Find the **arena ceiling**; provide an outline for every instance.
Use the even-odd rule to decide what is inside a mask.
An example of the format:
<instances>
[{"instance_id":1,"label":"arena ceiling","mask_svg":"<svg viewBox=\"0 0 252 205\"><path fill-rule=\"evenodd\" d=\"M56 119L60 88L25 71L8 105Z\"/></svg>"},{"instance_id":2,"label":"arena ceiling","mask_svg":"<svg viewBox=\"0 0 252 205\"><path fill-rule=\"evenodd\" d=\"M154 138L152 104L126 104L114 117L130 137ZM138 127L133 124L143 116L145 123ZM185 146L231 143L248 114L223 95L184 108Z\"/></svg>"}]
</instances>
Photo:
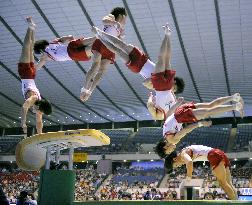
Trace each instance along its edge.
<instances>
[{"instance_id":1,"label":"arena ceiling","mask_svg":"<svg viewBox=\"0 0 252 205\"><path fill-rule=\"evenodd\" d=\"M92 36L91 25L102 27L101 19L104 15L108 14L113 7L122 6L126 8L129 13L126 28L126 41L143 49L155 63L163 35L162 25L169 21L172 31L172 65L177 71L178 76L182 76L187 84L183 95L187 101L203 102L212 100L218 97L240 92L245 101L245 116L252 116L252 48L252 0L246 0L120 0L0 0L0 12L1 16L0 37L0 67L0 126L5 127L19 126L20 116L20 107L24 101L21 92L21 85L17 70L17 64L21 51L23 41L27 27L25 20L25 16L32 16L37 25L36 39L46 39L51 40L59 36L71 34L75 36ZM38 72L36 83L42 95L53 103L54 113L50 116L45 118L45 125L113 122L151 120L145 105L148 95L148 90L141 85L142 80L140 76L129 71L119 58L116 63L110 66L108 71L88 102L84 103L79 100L79 95L85 75L92 62L51 62L46 64L46 69ZM35 116L29 112L28 121L32 126L35 122ZM220 117L234 117L239 115L231 112Z\"/></svg>"}]
</instances>

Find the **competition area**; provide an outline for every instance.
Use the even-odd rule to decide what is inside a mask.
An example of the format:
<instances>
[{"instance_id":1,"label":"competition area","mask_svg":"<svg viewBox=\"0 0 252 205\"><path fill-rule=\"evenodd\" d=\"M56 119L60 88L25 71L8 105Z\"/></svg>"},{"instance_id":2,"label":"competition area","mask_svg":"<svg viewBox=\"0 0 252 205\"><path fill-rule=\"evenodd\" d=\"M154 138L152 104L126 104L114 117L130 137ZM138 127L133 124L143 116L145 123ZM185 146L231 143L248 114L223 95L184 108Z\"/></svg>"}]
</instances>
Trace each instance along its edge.
<instances>
[{"instance_id":1,"label":"competition area","mask_svg":"<svg viewBox=\"0 0 252 205\"><path fill-rule=\"evenodd\" d=\"M252 189L248 188L238 188L238 186L243 187L249 186L248 182L251 175L251 169L231 169L233 175L235 175L233 181L239 193L239 197L240 201L226 201L224 192L218 186L215 182L214 176L210 172L208 163L201 163L194 165L199 171L195 171L193 179L189 181L185 180L185 167L175 171L178 173L165 174L163 164L154 153L141 151L142 154L112 154L99 155L99 149L110 144L111 140L108 135L112 136L112 142L114 137L111 130L106 130L100 131L92 129L81 129L56 132L51 132L35 135L20 141L16 147L16 164L25 171L20 172L28 179L20 179L21 184L30 183L34 181L38 182L37 191L35 187L29 187L30 191L34 190L38 195L38 204L108 204L198 204L251 204L249 200L251 196ZM83 152L77 151L80 147L92 151L88 154ZM238 160L241 162L233 161L233 168L240 165L245 162ZM130 129L116 130L122 134L130 131ZM147 128L152 132L158 128ZM41 176L36 179L37 173ZM129 160L121 160L122 157ZM99 202L93 200L103 200ZM40 169L40 173L36 171Z\"/></svg>"}]
</instances>

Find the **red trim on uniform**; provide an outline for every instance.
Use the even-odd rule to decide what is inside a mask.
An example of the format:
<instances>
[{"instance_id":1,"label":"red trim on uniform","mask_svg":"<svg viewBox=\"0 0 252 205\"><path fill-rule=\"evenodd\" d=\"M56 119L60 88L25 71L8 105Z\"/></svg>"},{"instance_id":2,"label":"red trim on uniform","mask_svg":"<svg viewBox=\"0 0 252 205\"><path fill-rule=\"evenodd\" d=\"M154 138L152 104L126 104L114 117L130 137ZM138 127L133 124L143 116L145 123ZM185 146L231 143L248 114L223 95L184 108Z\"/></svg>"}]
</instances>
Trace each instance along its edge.
<instances>
[{"instance_id":1,"label":"red trim on uniform","mask_svg":"<svg viewBox=\"0 0 252 205\"><path fill-rule=\"evenodd\" d=\"M102 55L102 58L100 59L106 59L111 61L111 65L112 64L115 62L115 54L108 49L101 41L100 39L96 39L93 44L92 47L92 51L96 51Z\"/></svg>"},{"instance_id":2,"label":"red trim on uniform","mask_svg":"<svg viewBox=\"0 0 252 205\"><path fill-rule=\"evenodd\" d=\"M224 161L224 164L225 168L231 166L230 162L226 155L222 150L217 149L214 149L210 150L207 157L213 170L220 164L220 162Z\"/></svg>"},{"instance_id":3,"label":"red trim on uniform","mask_svg":"<svg viewBox=\"0 0 252 205\"><path fill-rule=\"evenodd\" d=\"M178 123L193 123L198 121L194 115L192 111L194 109L196 109L195 104L193 102L189 102L179 106L175 111L174 116Z\"/></svg>"},{"instance_id":4,"label":"red trim on uniform","mask_svg":"<svg viewBox=\"0 0 252 205\"><path fill-rule=\"evenodd\" d=\"M18 69L19 77L22 79L35 79L36 75L36 70L33 62L27 63L20 63L22 62L18 63Z\"/></svg>"},{"instance_id":5,"label":"red trim on uniform","mask_svg":"<svg viewBox=\"0 0 252 205\"><path fill-rule=\"evenodd\" d=\"M155 90L158 91L164 91L171 90L174 84L174 80L176 72L175 70L165 70L165 71L157 73L152 73L151 78L152 83Z\"/></svg>"},{"instance_id":6,"label":"red trim on uniform","mask_svg":"<svg viewBox=\"0 0 252 205\"><path fill-rule=\"evenodd\" d=\"M88 57L86 52L85 49L86 45L85 47L82 42L85 39L83 38L79 38L81 39L77 39L70 41L69 45L68 43L67 51L70 58L75 61L87 61L91 59L92 58Z\"/></svg>"},{"instance_id":7,"label":"red trim on uniform","mask_svg":"<svg viewBox=\"0 0 252 205\"><path fill-rule=\"evenodd\" d=\"M133 47L132 51L129 54L129 62L126 63L126 65L131 71L135 73L139 73L144 65L147 61L148 59L147 55L138 48L137 47Z\"/></svg>"}]
</instances>

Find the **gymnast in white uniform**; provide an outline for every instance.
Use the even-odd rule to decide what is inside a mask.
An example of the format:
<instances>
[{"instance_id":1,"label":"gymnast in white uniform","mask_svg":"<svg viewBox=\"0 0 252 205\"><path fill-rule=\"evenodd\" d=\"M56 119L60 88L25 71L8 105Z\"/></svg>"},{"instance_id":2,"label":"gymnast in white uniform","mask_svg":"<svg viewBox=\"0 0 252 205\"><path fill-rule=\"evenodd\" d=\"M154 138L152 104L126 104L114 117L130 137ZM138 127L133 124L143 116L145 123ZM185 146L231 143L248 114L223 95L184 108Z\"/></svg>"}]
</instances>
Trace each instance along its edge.
<instances>
[{"instance_id":1,"label":"gymnast in white uniform","mask_svg":"<svg viewBox=\"0 0 252 205\"><path fill-rule=\"evenodd\" d=\"M115 53L108 49L103 43L100 39L96 39L93 44L92 47L93 58L93 62L91 66L86 75L85 81L84 85L81 90L80 99L83 101L87 101L96 87L107 70L109 64L113 64L115 61ZM127 13L124 7L116 7L114 8L113 8L110 14L106 16L102 19L102 22L104 26L103 31L111 35L119 38L123 38L124 36L124 28L126 21Z\"/></svg>"},{"instance_id":2,"label":"gymnast in white uniform","mask_svg":"<svg viewBox=\"0 0 252 205\"><path fill-rule=\"evenodd\" d=\"M167 111L176 103L176 98L174 93L179 93L183 92L184 86L183 79L175 77L176 71L170 69L171 46L170 45L170 30L168 25L164 26L165 34L160 50L157 63L156 64L151 61L143 51L136 47L130 44L125 43L120 39L103 32L97 28L93 26L93 31L102 42L112 51L122 58L128 68L134 73L138 73L145 79L143 84L148 88L155 90L156 96L154 97L151 92L147 104L148 109L155 120L165 120ZM181 103L179 99L179 103Z\"/></svg>"},{"instance_id":3,"label":"gymnast in white uniform","mask_svg":"<svg viewBox=\"0 0 252 205\"><path fill-rule=\"evenodd\" d=\"M225 153L221 150L201 145L193 145L183 148L179 153L173 152L165 158L165 167L168 173L172 171L172 169L182 166L184 164L186 165L187 173L187 180L191 180L193 172L193 162L198 161L209 161L212 171L218 182L220 186L225 192L230 200L237 200L237 193L232 183L232 179L230 171L230 167L231 165L229 160Z\"/></svg>"},{"instance_id":4,"label":"gymnast in white uniform","mask_svg":"<svg viewBox=\"0 0 252 205\"><path fill-rule=\"evenodd\" d=\"M43 124L42 121L42 114L50 115L52 111L51 104L46 100L42 100L38 89L36 85L34 80L36 76L36 69L34 65L33 47L35 42L34 35L36 25L33 22L31 17L28 17L27 20L29 26L24 40L24 43L18 65L18 72L21 79L22 85L22 93L24 97L25 101L22 107L21 114L22 112L21 121L21 126L23 129L24 133L27 133L27 127L26 123L27 113L30 107L33 107L33 110L36 114L36 125L37 133L42 133Z\"/></svg>"}]
</instances>

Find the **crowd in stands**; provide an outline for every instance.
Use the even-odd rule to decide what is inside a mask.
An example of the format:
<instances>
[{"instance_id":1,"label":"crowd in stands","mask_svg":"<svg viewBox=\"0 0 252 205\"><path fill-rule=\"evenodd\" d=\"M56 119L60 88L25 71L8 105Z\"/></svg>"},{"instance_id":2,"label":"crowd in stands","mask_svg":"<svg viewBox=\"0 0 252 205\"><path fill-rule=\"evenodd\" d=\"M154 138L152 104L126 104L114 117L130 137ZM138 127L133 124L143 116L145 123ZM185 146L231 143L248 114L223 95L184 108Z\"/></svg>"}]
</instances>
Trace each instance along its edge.
<instances>
[{"instance_id":1,"label":"crowd in stands","mask_svg":"<svg viewBox=\"0 0 252 205\"><path fill-rule=\"evenodd\" d=\"M4 167L0 168L0 184L2 187L3 191L6 195L6 196L10 203L15 204L17 203L18 198L24 197L26 195L27 200L34 201L36 194L36 190L38 189L39 176L39 172L32 172L22 171L19 169L14 169L10 170ZM23 191L26 191L22 193L19 193ZM37 203L33 202L33 205Z\"/></svg>"},{"instance_id":2,"label":"crowd in stands","mask_svg":"<svg viewBox=\"0 0 252 205\"><path fill-rule=\"evenodd\" d=\"M157 168L145 169L137 167L119 166L115 169L113 175L97 174L94 165L87 165L84 169L76 170L75 196L75 200L79 201L94 200L170 200L179 199L178 189L181 182L186 176L185 166L172 172L168 177L165 185L165 189L158 187L164 176L164 172L162 168ZM25 172L18 169L14 169L10 170L5 168L0 168L0 183L9 201L14 204L16 203L21 191L26 191L29 193L27 197L31 200L33 198L32 195L37 193L39 178L39 172ZM204 179L203 186L198 199L215 199L222 200L226 198L223 190L219 189L219 186L211 172L208 164L205 165L197 164L197 168L194 169L193 178L200 178ZM232 169L233 181L234 186L239 190L241 188L252 188L252 168L237 167Z\"/></svg>"},{"instance_id":3,"label":"crowd in stands","mask_svg":"<svg viewBox=\"0 0 252 205\"><path fill-rule=\"evenodd\" d=\"M135 168L122 166L121 167L117 167L112 177L107 180L97 194L97 197L102 200L126 199L134 199L134 200L147 198L147 196L143 195L142 190L149 189L155 189L162 178L164 173L163 169L159 168L148 169L148 170L139 167ZM153 192L149 192L151 193L147 193L148 197L156 198L157 193L155 191L155 197ZM129 189L134 190L138 191L130 192Z\"/></svg>"},{"instance_id":4,"label":"crowd in stands","mask_svg":"<svg viewBox=\"0 0 252 205\"><path fill-rule=\"evenodd\" d=\"M94 200L96 199L95 193L98 188L102 183L103 181L107 176L106 174L98 174L94 168L94 166L93 165L89 165L84 169L80 170L76 170L76 174L75 191L75 200L79 201Z\"/></svg>"},{"instance_id":5,"label":"crowd in stands","mask_svg":"<svg viewBox=\"0 0 252 205\"><path fill-rule=\"evenodd\" d=\"M236 188L245 188L249 187L252 188L252 179L251 181L252 175L252 168L248 168L244 169L240 168L235 168L237 169L232 169L232 173L231 173L233 177L233 183L234 183Z\"/></svg>"},{"instance_id":6,"label":"crowd in stands","mask_svg":"<svg viewBox=\"0 0 252 205\"><path fill-rule=\"evenodd\" d=\"M146 170L141 168L120 166L114 170L113 175L97 174L93 165L88 165L84 169L76 170L75 200L79 201L94 200L168 200L180 199L178 191L181 182L185 177L186 172L184 167L178 169L169 175L164 186L167 189L162 189L158 187L164 176L163 168L154 168ZM138 132L134 133L132 129L101 130L111 138L111 144L107 146L87 148L84 148L84 152L95 154L144 152L146 150L153 152L148 145L154 145L162 136L162 128L139 128ZM39 182L39 172L24 172L17 168L12 168L0 167L0 186L11 204L16 204L18 199L24 197L36 204L35 197L36 199ZM192 144L202 144L218 148L226 151L232 127L231 125L217 125L210 128L200 128L195 130L185 137L177 147L179 149ZM193 178L204 178L203 187L200 192L199 199L213 199L224 200L226 197L222 189L220 189L215 177L212 174L209 165L197 165L197 169L194 169ZM234 146L230 148L236 152L252 150L252 125L246 124L242 125L238 125L236 131L236 136L234 142ZM252 188L252 168L237 166L231 168L233 184L238 191L242 188ZM22 136L16 136L4 136L0 143L0 153L5 154L14 153L15 145L21 140ZM79 152L82 148L77 148Z\"/></svg>"},{"instance_id":7,"label":"crowd in stands","mask_svg":"<svg viewBox=\"0 0 252 205\"><path fill-rule=\"evenodd\" d=\"M174 190L170 190L163 192L159 190L156 188L151 188L151 184L147 189L138 188L138 190L134 189L130 189L122 185L121 184L119 189L117 185L115 185L110 185L112 186L107 186L103 187L97 195L98 200L173 200L177 199L177 192Z\"/></svg>"},{"instance_id":8,"label":"crowd in stands","mask_svg":"<svg viewBox=\"0 0 252 205\"><path fill-rule=\"evenodd\" d=\"M170 174L165 185L166 189L167 190L156 188L160 181L140 181L130 182L130 180L122 180L118 181L116 180L119 176L121 180L123 175L125 177L133 176L137 176L137 170L133 170L125 167L119 167L116 171L111 179L107 180L100 191L97 193L97 197L102 200L113 200L117 199L138 200L152 200L156 199L165 200L171 200L178 199L178 194L177 190L182 180L186 178L186 171L184 166L178 169ZM209 165L197 165L197 169L194 169L193 178L199 178L204 179L203 186L200 193L199 199L209 199L222 200L226 199L226 195L222 189L220 189L215 177L213 176ZM239 192L239 188L252 188L251 172L252 168L240 168L236 169L231 169L234 174L233 180L234 185ZM150 175L151 177L151 172L145 169L145 175ZM159 172L156 170L157 174Z\"/></svg>"},{"instance_id":9,"label":"crowd in stands","mask_svg":"<svg viewBox=\"0 0 252 205\"><path fill-rule=\"evenodd\" d=\"M142 186L147 186L152 183L155 187L157 186L159 181L162 179L164 172L165 171L161 168L158 168L146 169L139 167L128 167L130 168L124 167L117 167L116 172L115 170L114 176L111 180L112 183L115 184L119 184L125 182L126 182L128 187L132 188Z\"/></svg>"}]
</instances>

